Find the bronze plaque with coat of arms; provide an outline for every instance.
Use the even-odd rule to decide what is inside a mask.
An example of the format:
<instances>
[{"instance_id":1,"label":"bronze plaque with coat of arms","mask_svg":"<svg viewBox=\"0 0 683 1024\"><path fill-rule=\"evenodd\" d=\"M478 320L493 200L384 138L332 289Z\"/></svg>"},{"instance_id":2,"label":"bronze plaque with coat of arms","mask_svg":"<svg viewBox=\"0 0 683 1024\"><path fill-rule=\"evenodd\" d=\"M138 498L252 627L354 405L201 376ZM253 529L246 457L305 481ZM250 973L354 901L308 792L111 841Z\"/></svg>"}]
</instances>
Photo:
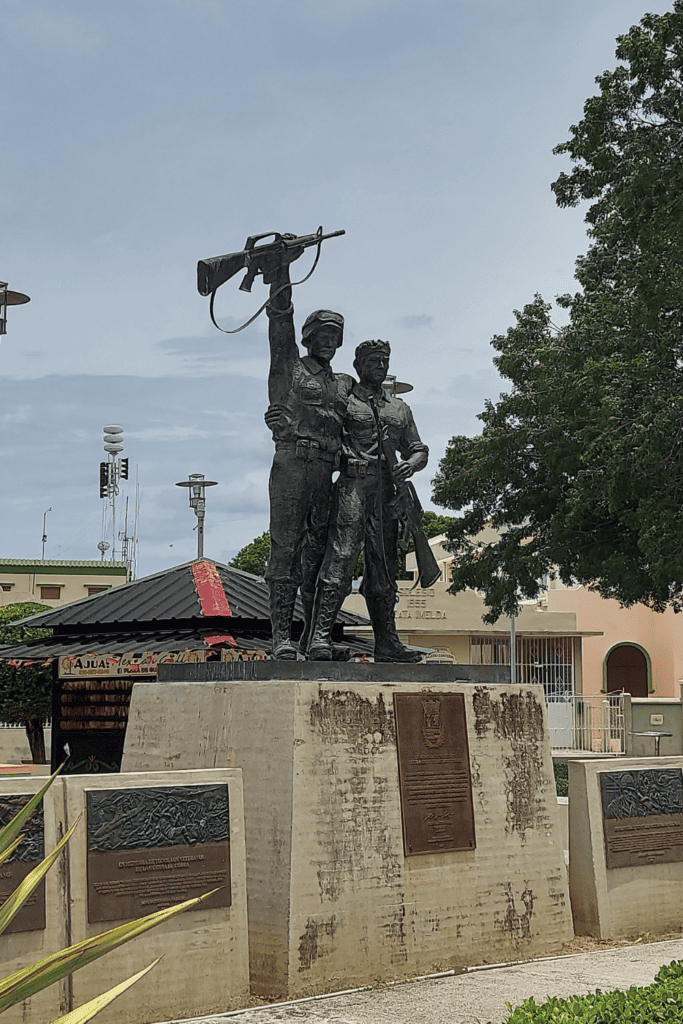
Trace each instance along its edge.
<instances>
[{"instance_id":1,"label":"bronze plaque with coat of arms","mask_svg":"<svg viewBox=\"0 0 683 1024\"><path fill-rule=\"evenodd\" d=\"M476 845L464 695L457 693L428 693L394 693L399 779L403 831L404 851L406 856L475 849Z\"/></svg>"}]
</instances>

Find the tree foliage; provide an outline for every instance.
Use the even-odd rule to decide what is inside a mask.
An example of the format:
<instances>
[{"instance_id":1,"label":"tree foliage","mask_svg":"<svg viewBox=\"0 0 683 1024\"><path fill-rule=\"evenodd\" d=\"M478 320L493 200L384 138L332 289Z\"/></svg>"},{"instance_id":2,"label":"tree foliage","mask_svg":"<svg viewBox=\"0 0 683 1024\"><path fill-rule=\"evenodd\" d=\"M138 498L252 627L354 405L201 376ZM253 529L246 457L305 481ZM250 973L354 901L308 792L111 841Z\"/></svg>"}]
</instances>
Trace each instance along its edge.
<instances>
[{"instance_id":1,"label":"tree foliage","mask_svg":"<svg viewBox=\"0 0 683 1024\"><path fill-rule=\"evenodd\" d=\"M33 760L37 763L46 763L43 724L51 716L52 688L52 667L44 658L35 662L22 664L0 661L0 721L17 723L25 726ZM0 644L16 644L33 639L39 639L51 635L51 630L14 624L18 621L33 614L48 610L49 606L28 602L11 604L0 608Z\"/></svg>"},{"instance_id":2,"label":"tree foliage","mask_svg":"<svg viewBox=\"0 0 683 1024\"><path fill-rule=\"evenodd\" d=\"M270 531L266 531L240 550L229 563L231 567L259 576L264 576L268 562L270 551Z\"/></svg>"},{"instance_id":3,"label":"tree foliage","mask_svg":"<svg viewBox=\"0 0 683 1024\"><path fill-rule=\"evenodd\" d=\"M539 295L515 314L515 325L493 339L496 367L512 386L496 403L486 402L481 436L452 438L435 480L434 501L447 508L466 511L447 528L450 549L456 554L453 591L470 586L484 591L491 619L516 611L518 596L535 597L542 576L555 573L566 583L576 579L606 597L614 597L627 606L639 602L655 610L683 606L683 2L676 0L670 14L648 15L617 40L618 67L597 77L599 93L586 101L583 118L554 152L568 155L574 166L551 186L561 208L587 201L588 251L576 261L576 278L581 290L557 299L569 322L560 329L553 324L550 305ZM482 545L471 539L486 523L501 531L500 542Z\"/></svg>"}]
</instances>

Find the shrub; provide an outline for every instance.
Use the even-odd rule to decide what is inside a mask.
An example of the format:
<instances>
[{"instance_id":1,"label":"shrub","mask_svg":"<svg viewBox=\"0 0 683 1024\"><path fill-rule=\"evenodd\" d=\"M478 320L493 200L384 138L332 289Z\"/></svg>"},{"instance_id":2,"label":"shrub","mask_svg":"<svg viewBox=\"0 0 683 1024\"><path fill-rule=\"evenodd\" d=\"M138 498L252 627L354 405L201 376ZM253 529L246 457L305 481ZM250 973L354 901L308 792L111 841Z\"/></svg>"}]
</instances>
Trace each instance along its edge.
<instances>
[{"instance_id":1,"label":"shrub","mask_svg":"<svg viewBox=\"0 0 683 1024\"><path fill-rule=\"evenodd\" d=\"M568 796L568 768L567 764L558 763L554 763L554 771L556 787L556 792L558 797L564 797Z\"/></svg>"},{"instance_id":2,"label":"shrub","mask_svg":"<svg viewBox=\"0 0 683 1024\"><path fill-rule=\"evenodd\" d=\"M584 996L573 996L567 999L553 997L538 1005L532 997L513 1010L508 1003L510 1013L506 1019L506 1024L680 1024L683 1020L683 961L673 961L660 969L653 984L642 988L632 987L625 992L618 990L606 993L600 991Z\"/></svg>"}]
</instances>

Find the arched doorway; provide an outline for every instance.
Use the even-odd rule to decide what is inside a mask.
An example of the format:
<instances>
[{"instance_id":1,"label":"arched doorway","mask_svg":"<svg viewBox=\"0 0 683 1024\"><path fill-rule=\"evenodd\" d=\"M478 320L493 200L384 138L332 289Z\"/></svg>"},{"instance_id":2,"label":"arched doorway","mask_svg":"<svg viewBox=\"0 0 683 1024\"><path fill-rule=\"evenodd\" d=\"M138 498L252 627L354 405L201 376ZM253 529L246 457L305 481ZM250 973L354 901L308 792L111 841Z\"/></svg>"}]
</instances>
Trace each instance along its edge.
<instances>
[{"instance_id":1,"label":"arched doorway","mask_svg":"<svg viewBox=\"0 0 683 1024\"><path fill-rule=\"evenodd\" d=\"M648 660L646 654L640 647L630 644L621 644L612 649L607 657L606 676L606 688L609 693L623 690L634 697L648 697Z\"/></svg>"}]
</instances>

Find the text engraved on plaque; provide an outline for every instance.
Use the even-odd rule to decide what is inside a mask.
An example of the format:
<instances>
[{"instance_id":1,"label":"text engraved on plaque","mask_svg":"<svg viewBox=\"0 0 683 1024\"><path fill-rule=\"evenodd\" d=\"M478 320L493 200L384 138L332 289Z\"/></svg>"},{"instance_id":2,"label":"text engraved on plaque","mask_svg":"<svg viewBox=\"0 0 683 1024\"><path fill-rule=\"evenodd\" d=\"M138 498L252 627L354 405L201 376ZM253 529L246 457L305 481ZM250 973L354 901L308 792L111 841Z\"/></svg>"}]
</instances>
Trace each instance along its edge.
<instances>
[{"instance_id":1,"label":"text engraved on plaque","mask_svg":"<svg viewBox=\"0 0 683 1024\"><path fill-rule=\"evenodd\" d=\"M405 856L475 849L475 835L464 695L455 693L394 693L400 794Z\"/></svg>"},{"instance_id":2,"label":"text engraved on plaque","mask_svg":"<svg viewBox=\"0 0 683 1024\"><path fill-rule=\"evenodd\" d=\"M42 802L32 814L23 829L23 841L12 855L0 865L0 906L14 892L27 875L44 859L44 815ZM44 879L34 891L29 899L5 929L4 934L40 930L46 928L45 889ZM30 799L30 795L17 795L0 796L0 828L8 823Z\"/></svg>"},{"instance_id":3,"label":"text engraved on plaque","mask_svg":"<svg viewBox=\"0 0 683 1024\"><path fill-rule=\"evenodd\" d=\"M90 923L137 918L218 888L218 892L195 908L203 910L231 906L228 786L220 785L177 786L88 791L86 795L88 857L88 919Z\"/></svg>"},{"instance_id":4,"label":"text engraved on plaque","mask_svg":"<svg viewBox=\"0 0 683 1024\"><path fill-rule=\"evenodd\" d=\"M606 860L607 869L658 863L683 862L683 771L679 768L643 769L615 772L603 772L599 773Z\"/></svg>"}]
</instances>

